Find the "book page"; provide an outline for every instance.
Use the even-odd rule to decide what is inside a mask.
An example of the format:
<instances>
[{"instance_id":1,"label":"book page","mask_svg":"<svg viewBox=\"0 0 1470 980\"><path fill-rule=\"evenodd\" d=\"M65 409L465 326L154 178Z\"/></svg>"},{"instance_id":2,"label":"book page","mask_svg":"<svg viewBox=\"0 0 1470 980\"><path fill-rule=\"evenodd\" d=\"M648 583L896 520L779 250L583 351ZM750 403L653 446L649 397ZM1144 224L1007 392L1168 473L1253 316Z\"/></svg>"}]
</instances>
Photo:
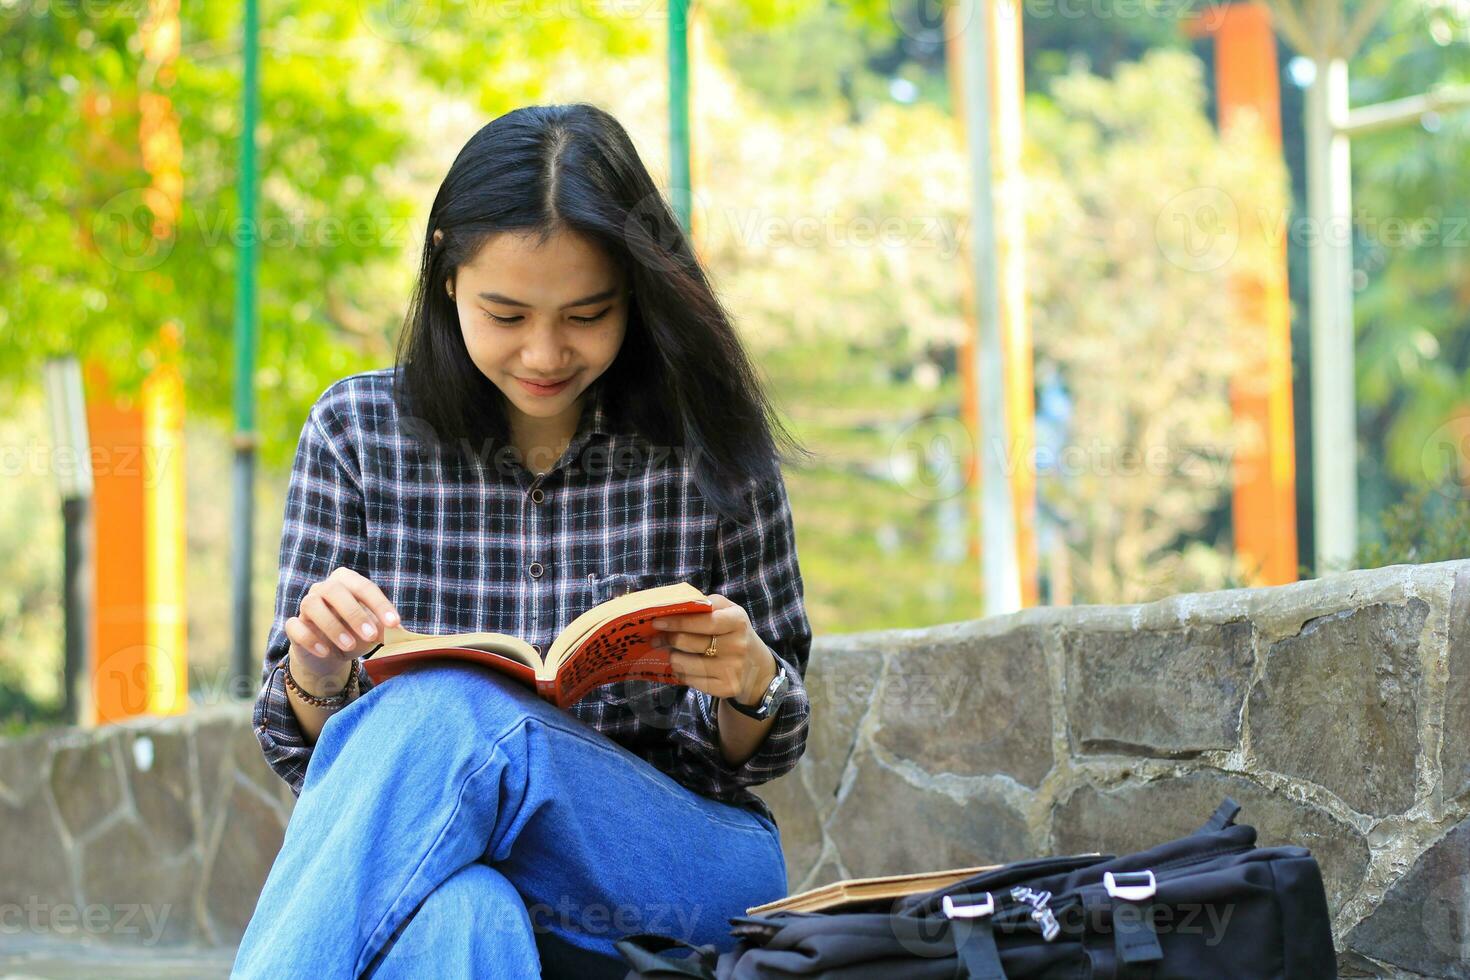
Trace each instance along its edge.
<instances>
[{"instance_id":1,"label":"book page","mask_svg":"<svg viewBox=\"0 0 1470 980\"><path fill-rule=\"evenodd\" d=\"M488 668L511 678L528 687L536 688L535 669L519 660L496 652L467 647L448 647L441 644L424 649L417 649L405 652L400 650L393 655L381 660L374 654L363 661L365 672L375 684L397 675L419 663L460 661Z\"/></svg>"},{"instance_id":2,"label":"book page","mask_svg":"<svg viewBox=\"0 0 1470 980\"><path fill-rule=\"evenodd\" d=\"M370 659L386 660L395 656L427 650L456 648L481 651L511 659L534 669L541 664L531 647L519 638L503 634L484 632L438 635L418 633L397 627L385 627L382 644L370 655Z\"/></svg>"}]
</instances>

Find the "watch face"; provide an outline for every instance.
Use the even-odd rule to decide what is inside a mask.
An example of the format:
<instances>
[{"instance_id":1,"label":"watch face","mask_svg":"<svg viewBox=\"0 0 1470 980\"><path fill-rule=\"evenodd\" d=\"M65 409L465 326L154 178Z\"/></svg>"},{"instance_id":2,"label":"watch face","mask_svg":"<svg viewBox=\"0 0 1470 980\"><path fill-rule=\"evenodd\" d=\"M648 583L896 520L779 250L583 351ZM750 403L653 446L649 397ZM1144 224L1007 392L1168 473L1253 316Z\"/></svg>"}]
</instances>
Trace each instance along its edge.
<instances>
[{"instance_id":1,"label":"watch face","mask_svg":"<svg viewBox=\"0 0 1470 980\"><path fill-rule=\"evenodd\" d=\"M763 716L768 715L773 709L775 703L789 684L789 678L784 667L781 667L769 687L759 706Z\"/></svg>"}]
</instances>

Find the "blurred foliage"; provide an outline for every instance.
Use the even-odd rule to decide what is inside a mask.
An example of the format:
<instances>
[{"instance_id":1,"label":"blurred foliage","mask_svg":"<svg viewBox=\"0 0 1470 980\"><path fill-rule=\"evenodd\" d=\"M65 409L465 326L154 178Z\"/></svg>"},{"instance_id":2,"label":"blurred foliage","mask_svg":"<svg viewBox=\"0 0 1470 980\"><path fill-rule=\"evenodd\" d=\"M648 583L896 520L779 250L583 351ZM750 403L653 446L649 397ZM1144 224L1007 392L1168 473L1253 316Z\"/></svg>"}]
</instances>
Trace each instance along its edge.
<instances>
[{"instance_id":1,"label":"blurred foliage","mask_svg":"<svg viewBox=\"0 0 1470 980\"><path fill-rule=\"evenodd\" d=\"M1053 96L1033 95L1028 102L1027 171L1032 196L1048 205L1030 209L1028 269L1037 371L1054 368L1073 399L1072 418L1056 478L1039 480L1039 494L1054 512L1074 553L1067 566L1078 601L1109 603L1141 601L1164 594L1220 588L1232 573L1229 541L1192 541L1215 509L1228 505L1232 482L1230 464L1241 433L1234 430L1227 389L1232 374L1256 371L1255 352L1237 341L1244 325L1229 298L1233 276L1264 275L1277 239L1242 220L1240 235L1213 237L1198 225L1198 215L1218 211L1220 219L1281 211L1287 190L1285 171L1254 130L1239 129L1222 139L1203 112L1203 79L1199 61L1186 52L1159 51L1120 67L1111 80L1077 70L1053 82Z\"/></svg>"},{"instance_id":2,"label":"blurred foliage","mask_svg":"<svg viewBox=\"0 0 1470 980\"><path fill-rule=\"evenodd\" d=\"M1381 509L1418 496L1445 480L1470 478L1468 444L1447 455L1435 450L1446 439L1445 426L1470 414L1470 108L1354 138L1352 148L1357 293L1354 299L1357 336L1356 367L1364 491L1361 508L1365 536L1372 536ZM1434 2L1393 4L1353 67L1353 104L1376 103L1418 94L1442 85L1470 83L1470 6Z\"/></svg>"},{"instance_id":3,"label":"blurred foliage","mask_svg":"<svg viewBox=\"0 0 1470 980\"><path fill-rule=\"evenodd\" d=\"M0 240L0 326L11 340L0 355L0 392L35 388L41 357L61 350L105 361L121 391L131 392L156 359L149 326L175 320L184 332L183 372L193 415L228 423L232 401L235 271L239 244L250 234L257 240L257 419L267 463L288 462L306 407L333 378L389 360L422 240L431 189L463 138L446 143L442 128L457 122L425 105L462 103L480 117L535 98L540 63L554 54L605 57L648 48L660 25L652 16L587 16L552 5L520 24L474 21L476 5L363 3L295 0L262 6L257 220L251 229L240 222L237 194L241 84L240 9L230 4L182 5L182 49L170 78L143 60L137 16L147 4L18 5L0 12L0 142L28 149L0 158L0 221L13 231ZM139 152L139 92L165 92L179 121L184 152L182 215L170 236L154 241L155 214L143 192L150 181Z\"/></svg>"},{"instance_id":4,"label":"blurred foliage","mask_svg":"<svg viewBox=\"0 0 1470 980\"><path fill-rule=\"evenodd\" d=\"M1375 568L1393 564L1418 564L1460 559L1470 556L1470 490L1462 484L1447 481L1435 484L1422 484L1412 487L1404 498L1381 512L1378 531L1381 537L1360 545L1353 568Z\"/></svg>"}]
</instances>

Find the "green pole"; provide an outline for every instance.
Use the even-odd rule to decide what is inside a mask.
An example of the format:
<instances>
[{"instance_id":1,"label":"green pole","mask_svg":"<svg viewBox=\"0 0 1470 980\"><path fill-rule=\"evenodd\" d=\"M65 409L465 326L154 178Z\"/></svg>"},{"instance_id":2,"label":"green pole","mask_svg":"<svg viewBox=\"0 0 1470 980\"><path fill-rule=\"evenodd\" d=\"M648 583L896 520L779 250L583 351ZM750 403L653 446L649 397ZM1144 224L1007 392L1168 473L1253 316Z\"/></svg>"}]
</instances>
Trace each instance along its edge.
<instances>
[{"instance_id":1,"label":"green pole","mask_svg":"<svg viewBox=\"0 0 1470 980\"><path fill-rule=\"evenodd\" d=\"M255 362L256 162L255 134L258 115L258 0L245 0L243 32L243 96L238 199L242 235L238 245L234 334L235 353L234 416L232 600L234 629L233 668L235 677L246 682L238 690L253 690L256 671L251 613L253 514L253 483L256 443L253 379Z\"/></svg>"},{"instance_id":2,"label":"green pole","mask_svg":"<svg viewBox=\"0 0 1470 980\"><path fill-rule=\"evenodd\" d=\"M669 0L668 38L670 135L670 172L672 205L682 228L688 233L691 229L691 194L688 90L689 67L688 56L688 22L689 0Z\"/></svg>"}]
</instances>

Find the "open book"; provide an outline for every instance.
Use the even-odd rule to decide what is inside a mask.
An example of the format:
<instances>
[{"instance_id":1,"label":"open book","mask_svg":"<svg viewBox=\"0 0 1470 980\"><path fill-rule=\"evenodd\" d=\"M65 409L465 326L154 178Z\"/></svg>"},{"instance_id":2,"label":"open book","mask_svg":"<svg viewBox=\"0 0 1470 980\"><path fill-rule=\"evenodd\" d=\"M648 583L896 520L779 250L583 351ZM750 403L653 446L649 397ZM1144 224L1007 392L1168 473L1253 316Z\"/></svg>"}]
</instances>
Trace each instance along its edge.
<instances>
[{"instance_id":1,"label":"open book","mask_svg":"<svg viewBox=\"0 0 1470 980\"><path fill-rule=\"evenodd\" d=\"M393 677L414 664L430 660L457 659L487 666L535 690L542 698L563 709L578 701L592 688L628 679L681 683L669 665L669 647L655 647L652 642L659 632L650 622L659 617L712 611L712 604L697 588L685 582L635 591L601 602L573 620L558 636L544 656L519 637L487 632L435 635L419 633L396 627L384 627L383 642L363 657L363 668L374 684Z\"/></svg>"},{"instance_id":2,"label":"open book","mask_svg":"<svg viewBox=\"0 0 1470 980\"><path fill-rule=\"evenodd\" d=\"M780 911L809 912L829 911L873 901L886 901L910 895L923 893L954 884L979 873L994 870L1003 865L993 865L937 871L841 880L801 892L764 904L748 908L746 914L764 914Z\"/></svg>"}]
</instances>

